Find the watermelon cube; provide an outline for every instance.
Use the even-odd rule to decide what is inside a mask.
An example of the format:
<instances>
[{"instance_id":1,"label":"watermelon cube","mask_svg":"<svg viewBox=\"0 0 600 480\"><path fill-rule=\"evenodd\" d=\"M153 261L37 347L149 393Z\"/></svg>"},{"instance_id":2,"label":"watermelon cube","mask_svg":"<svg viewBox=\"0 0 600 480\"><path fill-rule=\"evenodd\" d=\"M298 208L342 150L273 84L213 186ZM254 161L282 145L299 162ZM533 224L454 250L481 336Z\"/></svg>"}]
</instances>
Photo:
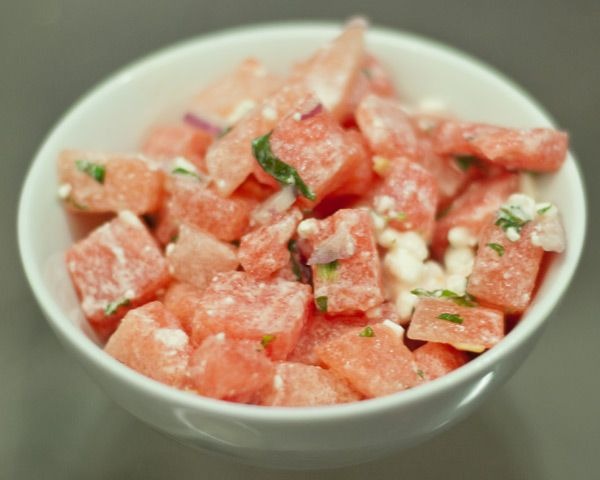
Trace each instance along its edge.
<instances>
[{"instance_id":1,"label":"watermelon cube","mask_svg":"<svg viewBox=\"0 0 600 480\"><path fill-rule=\"evenodd\" d=\"M469 358L468 354L449 345L441 343L428 342L415 350L413 353L420 372L424 379L433 380L442 376L458 368L468 362Z\"/></svg>"},{"instance_id":2,"label":"watermelon cube","mask_svg":"<svg viewBox=\"0 0 600 480\"><path fill-rule=\"evenodd\" d=\"M281 79L276 75L270 72L266 68L258 59L250 57L243 60L235 69L206 87L195 96L191 105L191 110L209 118L214 118L225 124L234 124L264 99L280 87Z\"/></svg>"},{"instance_id":3,"label":"watermelon cube","mask_svg":"<svg viewBox=\"0 0 600 480\"><path fill-rule=\"evenodd\" d=\"M370 147L377 154L389 158L406 157L416 161L419 145L417 134L409 117L397 100L386 98L371 94L363 98L356 111L356 120Z\"/></svg>"},{"instance_id":4,"label":"watermelon cube","mask_svg":"<svg viewBox=\"0 0 600 480\"><path fill-rule=\"evenodd\" d=\"M531 236L535 229L534 224L528 223L522 228L519 239L512 241L508 239L505 231L499 226L491 224L483 231L472 272L467 285L468 292L480 301L499 307L508 313L519 313L525 310L530 303L544 252L542 248L533 244L531 240Z\"/></svg>"},{"instance_id":5,"label":"watermelon cube","mask_svg":"<svg viewBox=\"0 0 600 480\"><path fill-rule=\"evenodd\" d=\"M327 110L331 111L335 118L340 120L350 113L352 96L355 85L359 78L360 70L363 65L365 55L364 46L364 33L366 25L364 21L358 20L349 23L341 34L330 43L322 47L310 58L296 66L292 75L292 82L301 83L316 94Z\"/></svg>"},{"instance_id":6,"label":"watermelon cube","mask_svg":"<svg viewBox=\"0 0 600 480\"><path fill-rule=\"evenodd\" d=\"M132 212L124 211L115 218L96 229L87 237L74 244L66 253L66 266L80 300L83 313L101 337L113 332L120 320L128 310L153 299L157 291L165 286L170 279L166 262L156 243L142 222Z\"/></svg>"},{"instance_id":7,"label":"watermelon cube","mask_svg":"<svg viewBox=\"0 0 600 480\"><path fill-rule=\"evenodd\" d=\"M275 92L247 114L227 133L212 144L207 152L205 160L209 174L215 181L215 187L218 193L223 196L229 196L242 184L252 172L258 179L272 184L273 179L263 172L253 156L251 145L254 139L273 130L278 120L291 110L295 104L307 95L307 90L301 85L286 85Z\"/></svg>"},{"instance_id":8,"label":"watermelon cube","mask_svg":"<svg viewBox=\"0 0 600 480\"><path fill-rule=\"evenodd\" d=\"M450 300L435 298L421 298L417 304L406 335L411 339L449 344L458 349L476 352L480 352L497 344L504 336L504 314L499 310L477 306L462 306Z\"/></svg>"},{"instance_id":9,"label":"watermelon cube","mask_svg":"<svg viewBox=\"0 0 600 480\"><path fill-rule=\"evenodd\" d=\"M190 352L188 336L181 328L178 320L159 302L150 302L143 306L129 311L105 346L105 351L119 361L142 374L160 382L177 387L182 387L185 383Z\"/></svg>"},{"instance_id":10,"label":"watermelon cube","mask_svg":"<svg viewBox=\"0 0 600 480\"><path fill-rule=\"evenodd\" d=\"M318 308L331 314L337 314L351 312L363 312L382 303L383 299L381 267L374 235L372 219L367 210L357 209L342 209L324 220L308 220L310 228L301 229L305 238L311 243L312 253L308 261L312 268L315 298Z\"/></svg>"},{"instance_id":11,"label":"watermelon cube","mask_svg":"<svg viewBox=\"0 0 600 480\"><path fill-rule=\"evenodd\" d=\"M192 335L192 323L196 310L198 309L202 293L202 290L190 284L182 282L175 281L171 283L162 297L162 302L166 309L178 318L184 331L186 332L192 341L192 345L199 345L200 342L194 342ZM201 340L208 335L208 334L202 336Z\"/></svg>"},{"instance_id":12,"label":"watermelon cube","mask_svg":"<svg viewBox=\"0 0 600 480\"><path fill-rule=\"evenodd\" d=\"M265 278L284 267L290 263L290 253L288 247L288 242L295 233L298 224L302 218L302 213L296 208L294 208L270 225L261 226L245 235L241 239L239 251L239 260L246 272L257 278Z\"/></svg>"},{"instance_id":13,"label":"watermelon cube","mask_svg":"<svg viewBox=\"0 0 600 480\"><path fill-rule=\"evenodd\" d=\"M381 184L375 189L373 199L374 210L383 217L389 220L389 224L396 229L402 231L417 231L427 240L431 238L435 224L435 216L438 203L438 185L436 179L424 168L420 165L402 158L397 158L392 163Z\"/></svg>"},{"instance_id":14,"label":"watermelon cube","mask_svg":"<svg viewBox=\"0 0 600 480\"><path fill-rule=\"evenodd\" d=\"M64 201L66 206L73 211L96 213L128 210L138 214L153 212L158 209L162 197L163 175L151 163L141 156L130 154L112 154L71 150L65 150L60 153L58 161L59 195Z\"/></svg>"},{"instance_id":15,"label":"watermelon cube","mask_svg":"<svg viewBox=\"0 0 600 480\"><path fill-rule=\"evenodd\" d=\"M200 307L193 322L200 322L214 332L223 332L231 338L246 339L265 343L267 351L274 360L285 359L295 346L307 317L311 301L310 287L298 282L291 282L280 279L272 279L265 281L258 280L246 273L237 271L217 274L204 292Z\"/></svg>"},{"instance_id":16,"label":"watermelon cube","mask_svg":"<svg viewBox=\"0 0 600 480\"><path fill-rule=\"evenodd\" d=\"M206 131L181 123L175 123L156 126L150 130L143 142L142 147L142 152L151 157L163 160L169 160L178 157L182 157L186 159L196 166L201 172L206 172L206 167L204 161L204 156L207 149L215 137Z\"/></svg>"},{"instance_id":17,"label":"watermelon cube","mask_svg":"<svg viewBox=\"0 0 600 480\"><path fill-rule=\"evenodd\" d=\"M322 362L334 372L349 382L351 387L368 398L386 395L412 387L420 383L421 379L418 374L418 369L412 353L403 343L402 328L390 322L385 322L362 329L358 328L344 334L317 347L317 352Z\"/></svg>"},{"instance_id":18,"label":"watermelon cube","mask_svg":"<svg viewBox=\"0 0 600 480\"><path fill-rule=\"evenodd\" d=\"M212 235L204 232L190 225L182 224L179 229L177 240L167 246L166 255L170 273L177 280L191 284L203 290L210 282L216 273L236 270L239 264L236 251L233 245L220 241Z\"/></svg>"},{"instance_id":19,"label":"watermelon cube","mask_svg":"<svg viewBox=\"0 0 600 480\"><path fill-rule=\"evenodd\" d=\"M274 366L266 355L259 342L248 340L231 339L223 333L218 334L207 337L193 353L190 359L189 370L189 387L202 395L219 399L242 402L247 402L273 378Z\"/></svg>"},{"instance_id":20,"label":"watermelon cube","mask_svg":"<svg viewBox=\"0 0 600 480\"><path fill-rule=\"evenodd\" d=\"M517 169L541 172L550 172L558 170L562 165L566 157L568 146L568 135L564 132L548 128L518 129L507 128L477 123L448 120L440 124L434 133L436 149L440 154L468 154L508 169Z\"/></svg>"},{"instance_id":21,"label":"watermelon cube","mask_svg":"<svg viewBox=\"0 0 600 480\"><path fill-rule=\"evenodd\" d=\"M276 365L274 378L261 392L259 404L269 406L299 407L325 405L351 402L360 400L361 396L349 387L347 383L332 372L316 366L290 362L283 362Z\"/></svg>"},{"instance_id":22,"label":"watermelon cube","mask_svg":"<svg viewBox=\"0 0 600 480\"><path fill-rule=\"evenodd\" d=\"M278 123L269 139L272 152L283 162L295 168L301 178L316 196L316 202L320 201L327 195L343 185L352 174L355 166L363 160L365 154L364 150L354 137L349 137L331 114L325 109L320 107L317 99L313 96L309 96ZM301 201L304 205L311 203L301 196Z\"/></svg>"},{"instance_id":23,"label":"watermelon cube","mask_svg":"<svg viewBox=\"0 0 600 480\"><path fill-rule=\"evenodd\" d=\"M224 241L232 241L240 238L245 232L248 226L251 212L255 205L255 201L239 195L233 195L228 198L223 198L198 180L190 177L181 176L177 178L172 178L168 185L170 194L162 211L160 212L156 235L160 242L166 244L176 235L179 225L186 223L213 235L217 238Z\"/></svg>"},{"instance_id":24,"label":"watermelon cube","mask_svg":"<svg viewBox=\"0 0 600 480\"><path fill-rule=\"evenodd\" d=\"M345 140L352 146L351 149L357 151L358 155L353 155L352 159L354 163L348 167L349 172L343 184L334 191L331 195L336 197L349 196L363 196L367 195L374 182L375 178L372 167L372 158L365 141L362 135L356 130L350 129L345 132Z\"/></svg>"},{"instance_id":25,"label":"watermelon cube","mask_svg":"<svg viewBox=\"0 0 600 480\"><path fill-rule=\"evenodd\" d=\"M298 362L311 365L319 365L320 361L316 351L318 346L349 331L354 331L359 326L365 326L370 320L363 316L358 315L354 316L343 316L327 317L320 312L316 312L310 315L306 325L305 325L294 349L290 354L287 359L292 362Z\"/></svg>"},{"instance_id":26,"label":"watermelon cube","mask_svg":"<svg viewBox=\"0 0 600 480\"><path fill-rule=\"evenodd\" d=\"M444 252L448 245L448 232L455 227L462 227L467 229L471 235L478 237L482 229L493 220L495 213L511 194L518 190L519 185L518 174L507 173L499 176L473 181L460 196L456 198L447 211L436 223L432 244L432 251L437 258L442 258Z\"/></svg>"}]
</instances>

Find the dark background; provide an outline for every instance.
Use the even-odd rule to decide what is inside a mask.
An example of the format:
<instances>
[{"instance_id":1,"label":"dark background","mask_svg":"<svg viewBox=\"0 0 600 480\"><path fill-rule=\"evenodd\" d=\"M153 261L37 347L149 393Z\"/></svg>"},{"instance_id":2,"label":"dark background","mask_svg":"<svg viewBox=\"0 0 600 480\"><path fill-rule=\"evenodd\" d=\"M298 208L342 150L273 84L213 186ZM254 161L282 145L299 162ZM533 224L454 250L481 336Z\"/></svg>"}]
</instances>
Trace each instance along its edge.
<instances>
[{"instance_id":1,"label":"dark background","mask_svg":"<svg viewBox=\"0 0 600 480\"><path fill-rule=\"evenodd\" d=\"M327 478L351 480L373 475L378 478L515 479L600 479L600 325L599 310L600 228L595 220L599 202L600 150L598 146L600 112L600 3L596 1L450 1L416 0L371 2L322 0L318 1L174 1L0 0L0 207L2 212L0 290L0 479L161 478ZM586 251L574 283L550 321L543 338L521 369L495 396L464 422L426 444L373 463L319 474L269 472L233 464L186 449L134 419L111 402L62 349L44 321L24 279L17 253L15 227L18 192L32 156L53 124L76 99L110 73L140 56L184 38L236 25L291 19L343 19L356 13L366 13L374 24L407 30L448 43L481 58L512 77L541 102L561 126L571 132L572 148L579 160L587 184L590 218Z\"/></svg>"}]
</instances>

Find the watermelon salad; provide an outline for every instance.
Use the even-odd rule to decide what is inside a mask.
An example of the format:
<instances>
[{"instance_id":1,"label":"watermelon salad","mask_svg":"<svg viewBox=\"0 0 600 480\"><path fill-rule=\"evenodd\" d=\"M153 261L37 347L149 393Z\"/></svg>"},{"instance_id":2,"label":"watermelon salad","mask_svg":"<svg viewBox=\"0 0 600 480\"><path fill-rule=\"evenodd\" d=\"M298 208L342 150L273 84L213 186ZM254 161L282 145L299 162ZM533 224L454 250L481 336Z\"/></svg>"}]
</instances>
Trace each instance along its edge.
<instances>
[{"instance_id":1,"label":"watermelon salad","mask_svg":"<svg viewBox=\"0 0 600 480\"><path fill-rule=\"evenodd\" d=\"M395 393L428 382L453 371L502 341L529 305L539 285L543 263L566 247L557 206L536 197L534 175L558 171L567 157L567 134L548 128L519 129L470 122L425 102L411 104L394 90L394 82L383 64L364 48L365 23L353 20L331 42L297 63L285 78L268 71L258 59L249 58L192 98L179 120L151 126L137 154L64 150L58 157L59 195L69 212L108 220L68 249L65 262L85 317L103 343L106 353L140 373L172 387L221 400L269 406L313 406L357 401Z\"/></svg>"}]
</instances>

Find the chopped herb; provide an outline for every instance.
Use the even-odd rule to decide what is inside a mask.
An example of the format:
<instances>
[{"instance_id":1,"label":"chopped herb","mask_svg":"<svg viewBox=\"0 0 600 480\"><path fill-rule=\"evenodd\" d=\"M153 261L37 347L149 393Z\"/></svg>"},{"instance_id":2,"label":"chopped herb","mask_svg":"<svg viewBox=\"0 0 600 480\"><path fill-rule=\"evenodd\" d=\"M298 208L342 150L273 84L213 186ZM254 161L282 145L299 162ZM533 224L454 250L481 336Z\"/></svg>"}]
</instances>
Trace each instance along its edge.
<instances>
[{"instance_id":1,"label":"chopped herb","mask_svg":"<svg viewBox=\"0 0 600 480\"><path fill-rule=\"evenodd\" d=\"M328 297L326 296L320 296L315 298L315 302L317 307L319 311L323 312L327 312L328 306Z\"/></svg>"},{"instance_id":2,"label":"chopped herb","mask_svg":"<svg viewBox=\"0 0 600 480\"><path fill-rule=\"evenodd\" d=\"M123 306L127 306L130 304L131 300L125 297L118 300L111 302L105 307L104 311L107 316L111 315L117 312L118 309Z\"/></svg>"},{"instance_id":3,"label":"chopped herb","mask_svg":"<svg viewBox=\"0 0 600 480\"><path fill-rule=\"evenodd\" d=\"M502 257L504 255L505 249L501 244L495 243L488 243L485 245L495 251L498 255L498 256Z\"/></svg>"},{"instance_id":4,"label":"chopped herb","mask_svg":"<svg viewBox=\"0 0 600 480\"><path fill-rule=\"evenodd\" d=\"M261 345L265 348L274 340L276 339L276 336L271 334L264 334L261 340Z\"/></svg>"},{"instance_id":5,"label":"chopped herb","mask_svg":"<svg viewBox=\"0 0 600 480\"><path fill-rule=\"evenodd\" d=\"M171 173L174 174L185 175L193 177L199 180L200 180L200 176L196 173L192 171L186 169L182 167L177 167L173 169Z\"/></svg>"},{"instance_id":6,"label":"chopped herb","mask_svg":"<svg viewBox=\"0 0 600 480\"><path fill-rule=\"evenodd\" d=\"M373 330L371 326L366 326L358 335L361 337L371 337L375 336L375 332Z\"/></svg>"},{"instance_id":7,"label":"chopped herb","mask_svg":"<svg viewBox=\"0 0 600 480\"><path fill-rule=\"evenodd\" d=\"M424 372L420 369L417 369L416 374L417 372L417 375L423 379L425 378Z\"/></svg>"},{"instance_id":8,"label":"chopped herb","mask_svg":"<svg viewBox=\"0 0 600 480\"><path fill-rule=\"evenodd\" d=\"M290 253L290 258L292 271L296 277L298 281L302 281L302 270L299 262L297 257L298 253L297 245L296 240L292 239L288 242L288 250Z\"/></svg>"},{"instance_id":9,"label":"chopped herb","mask_svg":"<svg viewBox=\"0 0 600 480\"><path fill-rule=\"evenodd\" d=\"M321 279L327 281L331 281L335 279L336 275L336 271L339 265L338 259L328 263L322 264L318 264L316 267L317 272L317 276Z\"/></svg>"},{"instance_id":10,"label":"chopped herb","mask_svg":"<svg viewBox=\"0 0 600 480\"><path fill-rule=\"evenodd\" d=\"M217 136L217 138L221 138L223 137L233 129L233 126L228 126L220 132Z\"/></svg>"},{"instance_id":11,"label":"chopped herb","mask_svg":"<svg viewBox=\"0 0 600 480\"><path fill-rule=\"evenodd\" d=\"M457 155L453 157L455 161L460 170L465 171L466 171L472 166L478 162L477 158L474 157L470 155Z\"/></svg>"},{"instance_id":12,"label":"chopped herb","mask_svg":"<svg viewBox=\"0 0 600 480\"><path fill-rule=\"evenodd\" d=\"M506 232L509 228L513 228L519 234L522 227L530 221L526 220L520 216L515 214L522 213L518 207L510 207L503 207L498 211L497 218L495 224L501 228Z\"/></svg>"},{"instance_id":13,"label":"chopped herb","mask_svg":"<svg viewBox=\"0 0 600 480\"><path fill-rule=\"evenodd\" d=\"M295 168L287 164L274 155L271 149L270 142L270 137L272 132L257 138L252 141L252 150L254 156L263 170L282 184L287 185L293 185L301 195L310 200L315 200L317 195L305 184Z\"/></svg>"},{"instance_id":14,"label":"chopped herb","mask_svg":"<svg viewBox=\"0 0 600 480\"><path fill-rule=\"evenodd\" d=\"M173 234L170 240L170 243L176 243L178 241L179 235L178 233L174 234Z\"/></svg>"},{"instance_id":15,"label":"chopped herb","mask_svg":"<svg viewBox=\"0 0 600 480\"><path fill-rule=\"evenodd\" d=\"M548 204L548 205L537 210L537 213L540 215L542 215L549 211L552 207L552 204Z\"/></svg>"},{"instance_id":16,"label":"chopped herb","mask_svg":"<svg viewBox=\"0 0 600 480\"><path fill-rule=\"evenodd\" d=\"M445 313L439 314L436 318L458 324L462 324L464 319L457 314Z\"/></svg>"},{"instance_id":17,"label":"chopped herb","mask_svg":"<svg viewBox=\"0 0 600 480\"><path fill-rule=\"evenodd\" d=\"M105 166L93 163L82 159L77 159L75 162L77 169L85 173L91 177L99 183L103 184L104 182L106 170Z\"/></svg>"},{"instance_id":18,"label":"chopped herb","mask_svg":"<svg viewBox=\"0 0 600 480\"><path fill-rule=\"evenodd\" d=\"M422 288L417 288L412 290L411 289L411 293L417 296L422 297L441 298L448 299L452 301L456 304L460 306L468 307L472 307L476 306L474 297L467 293L463 295L459 295L451 290L445 289L441 289L430 291L426 290Z\"/></svg>"}]
</instances>

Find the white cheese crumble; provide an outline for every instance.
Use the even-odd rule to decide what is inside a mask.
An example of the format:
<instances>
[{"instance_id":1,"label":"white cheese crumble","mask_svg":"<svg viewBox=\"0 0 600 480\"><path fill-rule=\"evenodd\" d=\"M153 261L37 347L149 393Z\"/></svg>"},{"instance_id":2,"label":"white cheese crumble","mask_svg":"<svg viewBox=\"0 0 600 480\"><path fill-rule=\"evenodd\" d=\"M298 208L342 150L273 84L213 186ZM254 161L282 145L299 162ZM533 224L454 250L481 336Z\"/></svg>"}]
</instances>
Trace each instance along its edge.
<instances>
[{"instance_id":1,"label":"white cheese crumble","mask_svg":"<svg viewBox=\"0 0 600 480\"><path fill-rule=\"evenodd\" d=\"M66 183L65 184L61 184L58 189L58 197L62 199L67 199L69 196L72 190L72 186L70 184Z\"/></svg>"},{"instance_id":2,"label":"white cheese crumble","mask_svg":"<svg viewBox=\"0 0 600 480\"><path fill-rule=\"evenodd\" d=\"M444 257L444 262L447 274L454 274L466 277L471 274L474 262L475 256L473 249L466 247L454 248L456 247L449 247L446 251Z\"/></svg>"},{"instance_id":3,"label":"white cheese crumble","mask_svg":"<svg viewBox=\"0 0 600 480\"><path fill-rule=\"evenodd\" d=\"M143 227L143 226L140 220L137 215L136 215L132 212L128 210L122 210L124 211L120 211L118 215L120 219L132 226L137 227Z\"/></svg>"},{"instance_id":4,"label":"white cheese crumble","mask_svg":"<svg viewBox=\"0 0 600 480\"><path fill-rule=\"evenodd\" d=\"M316 219L306 219L299 223L297 228L297 232L300 238L307 238L315 234L318 229L318 225Z\"/></svg>"},{"instance_id":5,"label":"white cheese crumble","mask_svg":"<svg viewBox=\"0 0 600 480\"><path fill-rule=\"evenodd\" d=\"M188 337L186 333L182 330L177 328L160 328L154 331L154 338L158 341L164 345L169 348L176 349L181 349L187 345L188 341Z\"/></svg>"},{"instance_id":6,"label":"white cheese crumble","mask_svg":"<svg viewBox=\"0 0 600 480\"><path fill-rule=\"evenodd\" d=\"M173 243L169 243L166 247L165 252L166 256L171 256L174 251L176 247L177 246Z\"/></svg>"},{"instance_id":7,"label":"white cheese crumble","mask_svg":"<svg viewBox=\"0 0 600 480\"><path fill-rule=\"evenodd\" d=\"M276 390L282 390L284 386L284 383L282 378L279 374L275 374L273 378L273 388Z\"/></svg>"},{"instance_id":8,"label":"white cheese crumble","mask_svg":"<svg viewBox=\"0 0 600 480\"><path fill-rule=\"evenodd\" d=\"M295 112L292 116L292 118L296 121L300 121L302 117L302 114L299 112Z\"/></svg>"},{"instance_id":9,"label":"white cheese crumble","mask_svg":"<svg viewBox=\"0 0 600 480\"><path fill-rule=\"evenodd\" d=\"M521 237L521 236L518 230L514 227L508 227L506 231L506 236L510 241L514 242L518 241Z\"/></svg>"},{"instance_id":10,"label":"white cheese crumble","mask_svg":"<svg viewBox=\"0 0 600 480\"><path fill-rule=\"evenodd\" d=\"M395 201L393 197L386 195L379 195L374 198L374 207L376 212L383 215L388 215L394 210L395 206Z\"/></svg>"},{"instance_id":11,"label":"white cheese crumble","mask_svg":"<svg viewBox=\"0 0 600 480\"><path fill-rule=\"evenodd\" d=\"M244 116L250 111L255 108L256 102L248 98L241 101L230 114L227 118L227 122L231 125L236 123Z\"/></svg>"},{"instance_id":12,"label":"white cheese crumble","mask_svg":"<svg viewBox=\"0 0 600 480\"><path fill-rule=\"evenodd\" d=\"M448 240L450 245L457 248L464 247L475 247L477 243L477 237L472 234L468 228L459 226L450 229L448 233Z\"/></svg>"},{"instance_id":13,"label":"white cheese crumble","mask_svg":"<svg viewBox=\"0 0 600 480\"><path fill-rule=\"evenodd\" d=\"M277 119L277 113L275 109L268 105L263 107L262 111L262 115L264 119L273 121Z\"/></svg>"},{"instance_id":14,"label":"white cheese crumble","mask_svg":"<svg viewBox=\"0 0 600 480\"><path fill-rule=\"evenodd\" d=\"M405 331L403 327L390 320L387 319L382 322L382 325L386 327L392 331L392 332L401 337L403 337Z\"/></svg>"},{"instance_id":15,"label":"white cheese crumble","mask_svg":"<svg viewBox=\"0 0 600 480\"><path fill-rule=\"evenodd\" d=\"M226 338L226 336L224 332L218 332L214 337L216 341L220 342L224 342Z\"/></svg>"}]
</instances>

